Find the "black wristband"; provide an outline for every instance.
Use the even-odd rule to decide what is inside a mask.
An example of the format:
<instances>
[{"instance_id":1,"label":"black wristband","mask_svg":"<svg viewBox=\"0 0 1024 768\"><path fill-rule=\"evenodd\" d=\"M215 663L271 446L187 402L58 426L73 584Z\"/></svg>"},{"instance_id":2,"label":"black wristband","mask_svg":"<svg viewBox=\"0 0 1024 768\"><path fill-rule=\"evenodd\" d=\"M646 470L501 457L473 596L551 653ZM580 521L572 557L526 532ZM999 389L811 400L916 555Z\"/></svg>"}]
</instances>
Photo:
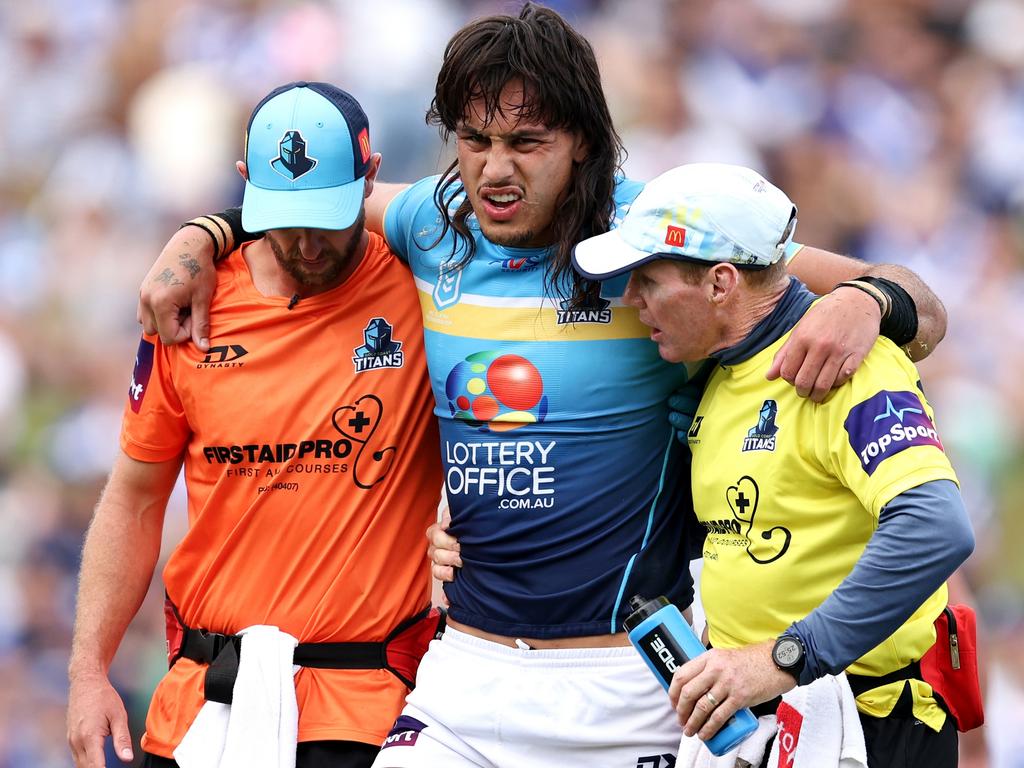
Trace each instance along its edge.
<instances>
[{"instance_id":1,"label":"black wristband","mask_svg":"<svg viewBox=\"0 0 1024 768\"><path fill-rule=\"evenodd\" d=\"M247 232L242 225L242 209L239 207L234 207L223 211L215 215L227 223L230 228L236 247L242 243L252 241L263 237L263 232L253 233Z\"/></svg>"},{"instance_id":2,"label":"black wristband","mask_svg":"<svg viewBox=\"0 0 1024 768\"><path fill-rule=\"evenodd\" d=\"M235 248L235 243L225 222L215 215L204 215L185 222L182 226L195 226L206 232L210 237L214 246L213 259L215 263L230 254Z\"/></svg>"},{"instance_id":3,"label":"black wristband","mask_svg":"<svg viewBox=\"0 0 1024 768\"><path fill-rule=\"evenodd\" d=\"M211 228L206 224L197 220L190 220L180 225L179 230L187 226L194 226L203 230L210 238L212 242L214 250L214 261L216 261L220 253L221 249L220 243L217 236Z\"/></svg>"},{"instance_id":4,"label":"black wristband","mask_svg":"<svg viewBox=\"0 0 1024 768\"><path fill-rule=\"evenodd\" d=\"M918 330L918 317L916 305L913 299L905 289L897 283L888 279L874 276L866 276L858 279L869 283L885 294L889 301L889 313L883 317L880 326L880 334L890 339L898 346L904 346L916 337Z\"/></svg>"},{"instance_id":5,"label":"black wristband","mask_svg":"<svg viewBox=\"0 0 1024 768\"><path fill-rule=\"evenodd\" d=\"M849 287L857 289L869 296L878 304L880 312L880 322L884 320L890 309L888 302L888 296L883 294L881 290L862 279L855 279L837 284L833 290L843 287Z\"/></svg>"}]
</instances>

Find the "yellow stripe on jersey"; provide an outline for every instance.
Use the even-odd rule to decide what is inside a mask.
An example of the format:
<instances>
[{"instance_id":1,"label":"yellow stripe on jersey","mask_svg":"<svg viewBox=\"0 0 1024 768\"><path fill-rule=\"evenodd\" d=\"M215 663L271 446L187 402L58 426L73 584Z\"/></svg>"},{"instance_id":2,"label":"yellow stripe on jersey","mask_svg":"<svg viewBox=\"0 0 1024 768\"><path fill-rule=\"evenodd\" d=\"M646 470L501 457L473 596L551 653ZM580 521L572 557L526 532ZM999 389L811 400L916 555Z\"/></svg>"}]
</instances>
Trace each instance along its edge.
<instances>
[{"instance_id":1,"label":"yellow stripe on jersey","mask_svg":"<svg viewBox=\"0 0 1024 768\"><path fill-rule=\"evenodd\" d=\"M440 312L436 308L431 294L420 289L419 294L425 329L453 336L509 341L578 341L648 338L651 330L639 321L637 310L632 307L612 305L605 310L594 310L595 313L606 312L605 316L593 315L598 321L559 323L560 312L551 306L522 306L541 300L529 298L519 302L504 304L474 304L463 294L459 303Z\"/></svg>"}]
</instances>

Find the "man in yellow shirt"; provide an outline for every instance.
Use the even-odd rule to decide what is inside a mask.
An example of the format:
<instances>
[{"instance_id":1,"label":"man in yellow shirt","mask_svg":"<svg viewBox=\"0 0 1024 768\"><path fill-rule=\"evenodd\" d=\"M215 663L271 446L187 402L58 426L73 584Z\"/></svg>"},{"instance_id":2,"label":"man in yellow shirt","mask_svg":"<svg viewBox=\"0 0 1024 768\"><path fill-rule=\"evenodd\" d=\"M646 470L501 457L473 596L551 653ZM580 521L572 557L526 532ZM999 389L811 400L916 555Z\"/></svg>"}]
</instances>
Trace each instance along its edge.
<instances>
[{"instance_id":1,"label":"man in yellow shirt","mask_svg":"<svg viewBox=\"0 0 1024 768\"><path fill-rule=\"evenodd\" d=\"M575 268L586 277L601 280L631 271L624 301L636 307L667 362L694 362L709 358L707 382L688 433L695 513L707 531L703 552L702 596L713 650L680 668L669 692L687 734L708 738L739 708L769 701L798 685L847 670L863 725L870 766L956 766L956 727L915 665L936 640L934 621L947 602L945 580L973 550L973 538L952 467L946 457L915 368L896 344L880 337L854 376L819 404L801 397L784 382L765 379L773 357L816 297L786 272L783 256L796 225L796 207L782 192L751 170L714 163L678 167L646 185L617 230L580 242L574 253ZM876 296L875 284L859 282L857 286Z\"/></svg>"}]
</instances>

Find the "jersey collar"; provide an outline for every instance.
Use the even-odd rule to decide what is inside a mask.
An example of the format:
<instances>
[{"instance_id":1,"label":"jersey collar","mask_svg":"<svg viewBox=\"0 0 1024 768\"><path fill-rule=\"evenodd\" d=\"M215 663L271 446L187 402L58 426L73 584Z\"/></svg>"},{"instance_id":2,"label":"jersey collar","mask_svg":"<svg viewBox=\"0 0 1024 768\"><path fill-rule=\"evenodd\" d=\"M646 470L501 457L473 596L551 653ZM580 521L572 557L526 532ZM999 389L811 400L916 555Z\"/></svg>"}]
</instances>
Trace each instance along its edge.
<instances>
[{"instance_id":1,"label":"jersey collar","mask_svg":"<svg viewBox=\"0 0 1024 768\"><path fill-rule=\"evenodd\" d=\"M793 328L817 297L812 293L796 277L790 277L790 284L776 306L768 316L758 323L750 334L737 344L712 354L711 357L723 366L737 365L752 357L772 344Z\"/></svg>"}]
</instances>

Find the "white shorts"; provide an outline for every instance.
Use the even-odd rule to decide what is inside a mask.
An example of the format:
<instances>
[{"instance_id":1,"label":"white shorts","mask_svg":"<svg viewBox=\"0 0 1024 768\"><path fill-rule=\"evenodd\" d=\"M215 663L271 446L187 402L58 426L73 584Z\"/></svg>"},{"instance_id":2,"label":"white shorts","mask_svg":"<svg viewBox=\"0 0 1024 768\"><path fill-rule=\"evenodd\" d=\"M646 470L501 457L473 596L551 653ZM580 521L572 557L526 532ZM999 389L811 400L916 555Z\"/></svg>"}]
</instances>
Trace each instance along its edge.
<instances>
[{"instance_id":1,"label":"white shorts","mask_svg":"<svg viewBox=\"0 0 1024 768\"><path fill-rule=\"evenodd\" d=\"M611 768L669 768L674 765L682 732L665 692L632 646L594 649L521 650L480 639L448 627L441 640L433 640L419 667L416 686L372 768Z\"/></svg>"}]
</instances>

